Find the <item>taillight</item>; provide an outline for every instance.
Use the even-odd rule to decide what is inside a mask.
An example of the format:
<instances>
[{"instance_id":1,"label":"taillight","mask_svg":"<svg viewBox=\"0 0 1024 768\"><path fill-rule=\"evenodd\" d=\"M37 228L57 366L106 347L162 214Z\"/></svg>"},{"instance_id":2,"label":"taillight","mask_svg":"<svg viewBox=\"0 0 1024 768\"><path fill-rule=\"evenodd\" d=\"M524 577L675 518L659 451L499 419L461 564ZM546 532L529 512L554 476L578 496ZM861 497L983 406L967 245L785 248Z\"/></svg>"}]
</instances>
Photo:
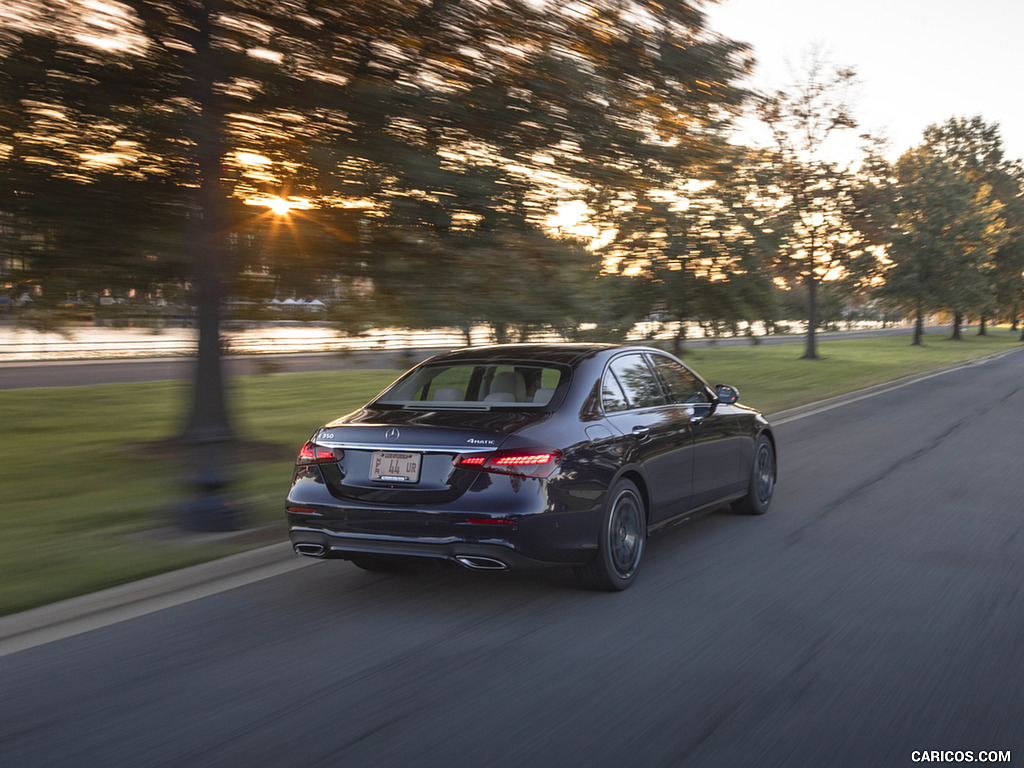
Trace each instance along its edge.
<instances>
[{"instance_id":1,"label":"taillight","mask_svg":"<svg viewBox=\"0 0 1024 768\"><path fill-rule=\"evenodd\" d=\"M335 450L323 447L318 445L313 441L309 441L301 448L296 461L296 465L316 464L334 462L338 461L340 457L336 454Z\"/></svg>"},{"instance_id":2,"label":"taillight","mask_svg":"<svg viewBox=\"0 0 1024 768\"><path fill-rule=\"evenodd\" d=\"M527 449L498 451L484 454L475 454L461 455L455 458L454 463L457 468L462 469L542 478L550 476L561 462L562 452L556 449L545 449Z\"/></svg>"},{"instance_id":3,"label":"taillight","mask_svg":"<svg viewBox=\"0 0 1024 768\"><path fill-rule=\"evenodd\" d=\"M286 507L287 512L298 514L313 515L317 515L322 516L320 512L316 509L307 507L291 506Z\"/></svg>"}]
</instances>

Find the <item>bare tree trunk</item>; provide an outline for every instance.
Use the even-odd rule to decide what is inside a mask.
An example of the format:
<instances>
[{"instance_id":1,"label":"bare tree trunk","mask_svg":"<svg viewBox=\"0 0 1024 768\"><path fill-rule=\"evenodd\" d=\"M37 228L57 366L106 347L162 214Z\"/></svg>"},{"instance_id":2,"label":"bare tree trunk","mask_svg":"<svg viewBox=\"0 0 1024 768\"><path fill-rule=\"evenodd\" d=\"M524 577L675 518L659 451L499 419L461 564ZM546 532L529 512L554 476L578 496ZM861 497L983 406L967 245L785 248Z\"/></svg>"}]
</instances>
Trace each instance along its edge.
<instances>
[{"instance_id":1,"label":"bare tree trunk","mask_svg":"<svg viewBox=\"0 0 1024 768\"><path fill-rule=\"evenodd\" d=\"M672 347L673 352L677 357L681 357L685 349L686 329L685 319L680 317L678 321L676 334L673 338Z\"/></svg>"},{"instance_id":2,"label":"bare tree trunk","mask_svg":"<svg viewBox=\"0 0 1024 768\"><path fill-rule=\"evenodd\" d=\"M959 312L954 314L954 320L952 332L950 339L956 341L962 341L962 335L963 315Z\"/></svg>"},{"instance_id":3,"label":"bare tree trunk","mask_svg":"<svg viewBox=\"0 0 1024 768\"><path fill-rule=\"evenodd\" d=\"M818 285L814 275L806 275L805 282L807 289L807 332L805 342L805 350L800 359L811 360L819 359L816 346L816 331L818 310L817 303L817 291Z\"/></svg>"},{"instance_id":4,"label":"bare tree trunk","mask_svg":"<svg viewBox=\"0 0 1024 768\"><path fill-rule=\"evenodd\" d=\"M213 1L189 6L194 54L185 57L188 95L199 107L189 130L199 174L197 205L193 213L191 237L188 242L192 258L192 276L197 294L197 323L199 336L194 371L190 412L180 440L187 446L186 465L193 496L181 507L179 523L189 530L230 530L238 527L237 512L227 500L230 452L223 447L235 437L227 412L221 353L220 325L226 255L224 244L226 198L220 178L225 149L223 108L215 89L218 67L212 41Z\"/></svg>"},{"instance_id":5,"label":"bare tree trunk","mask_svg":"<svg viewBox=\"0 0 1024 768\"><path fill-rule=\"evenodd\" d=\"M922 305L918 304L916 308L915 317L915 324L912 345L917 346L921 346L923 343L924 325L924 318Z\"/></svg>"},{"instance_id":6,"label":"bare tree trunk","mask_svg":"<svg viewBox=\"0 0 1024 768\"><path fill-rule=\"evenodd\" d=\"M189 16L195 27L192 43L196 53L185 58L188 95L199 107L188 129L199 174L199 186L188 245L192 259L192 276L197 295L197 323L199 334L191 411L182 437L189 442L232 439L234 435L226 411L221 360L220 320L225 266L224 231L226 227L226 196L221 183L221 169L225 152L223 107L215 90L217 70L216 54L212 46L212 24L213 10L208 2L193 6Z\"/></svg>"},{"instance_id":7,"label":"bare tree trunk","mask_svg":"<svg viewBox=\"0 0 1024 768\"><path fill-rule=\"evenodd\" d=\"M987 317L983 314L980 319L979 329L977 336L987 336Z\"/></svg>"}]
</instances>

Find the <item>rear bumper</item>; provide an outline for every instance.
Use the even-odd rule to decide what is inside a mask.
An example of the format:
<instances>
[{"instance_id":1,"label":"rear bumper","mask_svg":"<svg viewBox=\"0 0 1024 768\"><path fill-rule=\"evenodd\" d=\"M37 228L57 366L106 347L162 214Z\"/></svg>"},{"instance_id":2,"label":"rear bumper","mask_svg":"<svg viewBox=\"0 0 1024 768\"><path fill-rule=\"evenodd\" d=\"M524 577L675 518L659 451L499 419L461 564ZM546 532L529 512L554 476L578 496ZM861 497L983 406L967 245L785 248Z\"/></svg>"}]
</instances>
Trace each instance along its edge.
<instances>
[{"instance_id":1,"label":"rear bumper","mask_svg":"<svg viewBox=\"0 0 1024 768\"><path fill-rule=\"evenodd\" d=\"M483 543L451 538L432 538L350 534L302 526L293 526L288 533L296 553L328 559L349 559L365 554L398 556L448 561L479 570L531 569L585 562L594 554L578 553L568 560L552 561L538 560L524 555L508 544L492 542Z\"/></svg>"},{"instance_id":2,"label":"rear bumper","mask_svg":"<svg viewBox=\"0 0 1024 768\"><path fill-rule=\"evenodd\" d=\"M574 487L562 488L538 479L486 475L487 482L482 490L443 504L406 505L395 503L369 503L334 497L317 478L298 475L286 501L290 540L298 553L319 557L349 559L363 555L386 555L460 562L460 558L490 558L500 563L500 570L588 563L596 553L600 526L602 497L589 484L574 493Z\"/></svg>"}]
</instances>

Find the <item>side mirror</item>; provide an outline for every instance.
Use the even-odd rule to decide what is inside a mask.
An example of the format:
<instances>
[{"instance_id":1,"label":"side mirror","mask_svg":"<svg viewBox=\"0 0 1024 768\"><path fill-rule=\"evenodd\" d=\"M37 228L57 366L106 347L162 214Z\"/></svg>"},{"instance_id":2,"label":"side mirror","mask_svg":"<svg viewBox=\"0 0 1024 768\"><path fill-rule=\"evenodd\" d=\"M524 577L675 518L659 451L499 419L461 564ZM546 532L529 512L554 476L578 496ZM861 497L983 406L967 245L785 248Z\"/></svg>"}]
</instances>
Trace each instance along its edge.
<instances>
[{"instance_id":1,"label":"side mirror","mask_svg":"<svg viewBox=\"0 0 1024 768\"><path fill-rule=\"evenodd\" d=\"M736 403L739 398L739 393L737 389L728 385L720 384L716 386L716 399L718 403L728 405Z\"/></svg>"}]
</instances>

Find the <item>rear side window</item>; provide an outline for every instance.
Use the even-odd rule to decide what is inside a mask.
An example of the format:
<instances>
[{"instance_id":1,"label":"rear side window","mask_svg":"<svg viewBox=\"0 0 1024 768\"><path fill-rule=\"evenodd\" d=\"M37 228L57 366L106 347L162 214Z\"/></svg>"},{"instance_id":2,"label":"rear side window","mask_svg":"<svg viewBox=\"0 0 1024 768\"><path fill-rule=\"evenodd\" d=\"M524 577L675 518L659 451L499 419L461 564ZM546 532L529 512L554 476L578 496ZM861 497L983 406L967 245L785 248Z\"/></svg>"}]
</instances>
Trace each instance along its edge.
<instances>
[{"instance_id":1,"label":"rear side window","mask_svg":"<svg viewBox=\"0 0 1024 768\"><path fill-rule=\"evenodd\" d=\"M664 405L667 401L659 381L644 357L639 354L628 354L614 359L609 366L602 384L602 402L606 412L610 412Z\"/></svg>"},{"instance_id":2,"label":"rear side window","mask_svg":"<svg viewBox=\"0 0 1024 768\"><path fill-rule=\"evenodd\" d=\"M602 405L605 412L608 413L628 410L629 406L626 396L618 382L617 378L609 370L605 375L602 385Z\"/></svg>"},{"instance_id":3,"label":"rear side window","mask_svg":"<svg viewBox=\"0 0 1024 768\"><path fill-rule=\"evenodd\" d=\"M530 362L488 363L461 362L421 366L396 383L378 398L377 403L388 405L408 405L428 403L439 408L494 406L539 407L548 404L561 383L569 378L567 367Z\"/></svg>"}]
</instances>

